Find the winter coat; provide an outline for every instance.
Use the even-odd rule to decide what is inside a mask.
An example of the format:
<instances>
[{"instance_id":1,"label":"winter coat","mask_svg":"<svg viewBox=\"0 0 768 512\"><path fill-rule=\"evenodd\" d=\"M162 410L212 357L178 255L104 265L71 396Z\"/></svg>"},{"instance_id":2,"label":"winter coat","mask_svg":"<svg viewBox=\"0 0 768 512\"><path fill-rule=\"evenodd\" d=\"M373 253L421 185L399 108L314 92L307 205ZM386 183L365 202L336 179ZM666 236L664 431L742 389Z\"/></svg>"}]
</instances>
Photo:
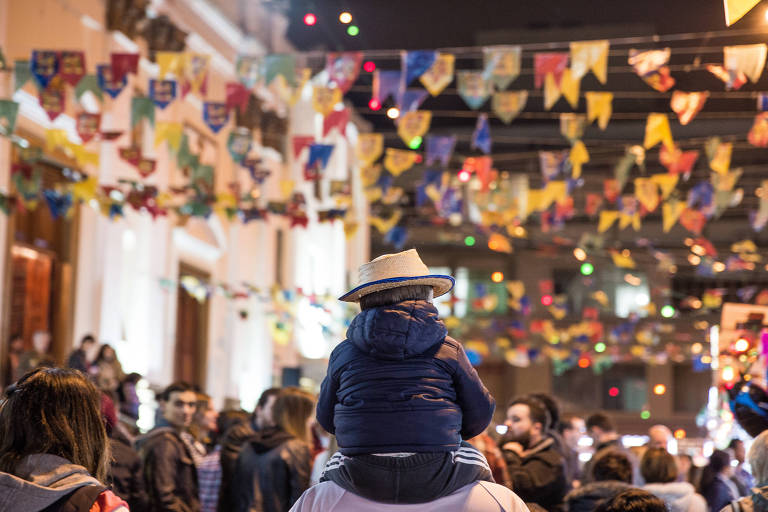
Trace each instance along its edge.
<instances>
[{"instance_id":1,"label":"winter coat","mask_svg":"<svg viewBox=\"0 0 768 512\"><path fill-rule=\"evenodd\" d=\"M253 439L256 434L256 430L252 421L249 421L233 425L225 434L221 441L220 463L221 465L221 482L219 494L218 512L229 512L234 508L234 504L232 488L232 481L238 457L245 443Z\"/></svg>"},{"instance_id":2,"label":"winter coat","mask_svg":"<svg viewBox=\"0 0 768 512\"><path fill-rule=\"evenodd\" d=\"M695 488L689 482L670 482L668 483L653 483L644 485L642 488L647 491L664 500L671 512L707 512L707 504L703 497L695 492Z\"/></svg>"},{"instance_id":3,"label":"winter coat","mask_svg":"<svg viewBox=\"0 0 768 512\"><path fill-rule=\"evenodd\" d=\"M322 482L306 491L292 508L291 512L452 512L527 512L528 510L522 500L506 487L491 482L479 482L467 485L452 494L428 503L410 504L386 504L368 500L346 490L332 482Z\"/></svg>"},{"instance_id":4,"label":"winter coat","mask_svg":"<svg viewBox=\"0 0 768 512\"><path fill-rule=\"evenodd\" d=\"M311 456L308 444L277 428L268 428L257 432L253 439L244 446L237 460L231 487L234 501L232 511L237 512L287 512L294 503L309 486L309 479L311 467Z\"/></svg>"},{"instance_id":5,"label":"winter coat","mask_svg":"<svg viewBox=\"0 0 768 512\"><path fill-rule=\"evenodd\" d=\"M702 489L702 493L709 507L709 511L718 512L733 501L739 498L738 493L732 491L736 486L730 482L726 482L721 475L717 475L712 483L706 489Z\"/></svg>"},{"instance_id":6,"label":"winter coat","mask_svg":"<svg viewBox=\"0 0 768 512\"><path fill-rule=\"evenodd\" d=\"M751 496L739 499L736 507L734 507L730 504L724 508L723 508L721 512L768 512L768 486L753 488Z\"/></svg>"},{"instance_id":7,"label":"winter coat","mask_svg":"<svg viewBox=\"0 0 768 512\"><path fill-rule=\"evenodd\" d=\"M200 512L199 493L196 469L190 450L177 431L170 427L159 427L151 431L144 437L137 439L136 444L143 463L144 481L149 498L151 512Z\"/></svg>"},{"instance_id":8,"label":"winter coat","mask_svg":"<svg viewBox=\"0 0 768 512\"><path fill-rule=\"evenodd\" d=\"M131 512L146 512L150 509L142 472L142 462L138 454L131 446L129 441L123 435L113 432L110 442L111 454L112 458L108 478L114 492L128 503Z\"/></svg>"},{"instance_id":9,"label":"winter coat","mask_svg":"<svg viewBox=\"0 0 768 512\"><path fill-rule=\"evenodd\" d=\"M609 480L593 482L585 485L572 491L566 495L565 500L568 512L592 512L603 502L611 499L616 495L632 487L625 482Z\"/></svg>"},{"instance_id":10,"label":"winter coat","mask_svg":"<svg viewBox=\"0 0 768 512\"><path fill-rule=\"evenodd\" d=\"M567 484L565 476L564 459L555 446L553 439L548 437L526 450L520 455L509 449L505 448L506 444L502 440L501 445L502 452L505 458L513 490L526 502L533 502L548 510L559 510L567 489Z\"/></svg>"},{"instance_id":11,"label":"winter coat","mask_svg":"<svg viewBox=\"0 0 768 512\"><path fill-rule=\"evenodd\" d=\"M482 433L491 419L496 404L469 362L461 344L446 335L446 327L438 318L436 307L425 301L406 301L393 305L364 310L354 318L347 332L347 339L335 348L330 357L327 375L322 385L317 407L317 419L322 427L336 436L341 452L346 455L400 452L441 452L458 450L461 438L467 439Z\"/></svg>"},{"instance_id":12,"label":"winter coat","mask_svg":"<svg viewBox=\"0 0 768 512\"><path fill-rule=\"evenodd\" d=\"M85 506L79 508L87 512L128 512L127 505L88 473L84 467L73 464L63 458L48 454L36 454L25 457L17 467L16 475L0 472L0 512L39 512L51 507L51 511L67 502L72 503L77 500Z\"/></svg>"}]
</instances>

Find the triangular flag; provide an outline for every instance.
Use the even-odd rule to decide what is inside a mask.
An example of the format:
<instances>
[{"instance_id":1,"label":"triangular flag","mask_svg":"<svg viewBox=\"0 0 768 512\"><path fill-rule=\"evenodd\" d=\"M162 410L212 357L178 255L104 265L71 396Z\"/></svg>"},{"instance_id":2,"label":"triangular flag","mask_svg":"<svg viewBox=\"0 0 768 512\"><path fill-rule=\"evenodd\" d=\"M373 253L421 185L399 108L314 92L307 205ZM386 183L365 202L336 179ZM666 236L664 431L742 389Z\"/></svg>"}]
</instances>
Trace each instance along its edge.
<instances>
[{"instance_id":1,"label":"triangular flag","mask_svg":"<svg viewBox=\"0 0 768 512\"><path fill-rule=\"evenodd\" d=\"M383 217L374 216L370 217L369 221L371 225L377 229L381 234L385 234L395 227L402 217L402 211L398 209L392 215L389 219L381 218Z\"/></svg>"},{"instance_id":2,"label":"triangular flag","mask_svg":"<svg viewBox=\"0 0 768 512\"><path fill-rule=\"evenodd\" d=\"M91 92L101 101L103 97L102 91L99 85L98 78L96 75L85 75L78 83L75 88L75 95L78 101L79 101L85 92Z\"/></svg>"},{"instance_id":3,"label":"triangular flag","mask_svg":"<svg viewBox=\"0 0 768 512\"><path fill-rule=\"evenodd\" d=\"M14 92L18 90L24 86L29 80L32 77L31 66L30 62L26 60L14 60Z\"/></svg>"},{"instance_id":4,"label":"triangular flag","mask_svg":"<svg viewBox=\"0 0 768 512\"><path fill-rule=\"evenodd\" d=\"M722 143L716 136L707 141L705 148L709 161L709 165L712 170L721 174L725 174L729 171L731 161L733 145L732 143Z\"/></svg>"},{"instance_id":5,"label":"triangular flag","mask_svg":"<svg viewBox=\"0 0 768 512\"><path fill-rule=\"evenodd\" d=\"M329 115L334 109L337 104L342 101L342 91L338 88L331 88L319 85L315 85L313 89L312 105L315 111L325 116Z\"/></svg>"},{"instance_id":6,"label":"triangular flag","mask_svg":"<svg viewBox=\"0 0 768 512\"><path fill-rule=\"evenodd\" d=\"M335 110L333 111L323 119L323 123L322 136L325 137L332 129L336 128L342 136L346 136L346 130L350 117L350 110L346 108L339 110Z\"/></svg>"},{"instance_id":7,"label":"triangular flag","mask_svg":"<svg viewBox=\"0 0 768 512\"><path fill-rule=\"evenodd\" d=\"M562 135L572 143L576 140L582 138L586 125L586 117L584 114L566 113L562 113L560 116L560 130Z\"/></svg>"},{"instance_id":8,"label":"triangular flag","mask_svg":"<svg viewBox=\"0 0 768 512\"><path fill-rule=\"evenodd\" d=\"M471 149L480 149L483 153L488 154L491 152L491 141L490 126L487 114L482 114L477 118L476 126L471 139Z\"/></svg>"},{"instance_id":9,"label":"triangular flag","mask_svg":"<svg viewBox=\"0 0 768 512\"><path fill-rule=\"evenodd\" d=\"M696 150L690 151L683 151L676 147L669 149L662 144L659 155L660 163L667 168L668 172L675 175L682 174L689 175L697 160L700 152Z\"/></svg>"},{"instance_id":10,"label":"triangular flag","mask_svg":"<svg viewBox=\"0 0 768 512\"><path fill-rule=\"evenodd\" d=\"M635 196L642 206L649 212L655 211L659 204L660 198L657 184L649 178L635 178L634 182L635 190Z\"/></svg>"},{"instance_id":11,"label":"triangular flag","mask_svg":"<svg viewBox=\"0 0 768 512\"><path fill-rule=\"evenodd\" d=\"M397 96L397 106L401 113L419 109L419 108L428 95L428 92L422 89L407 89L400 92Z\"/></svg>"},{"instance_id":12,"label":"triangular flag","mask_svg":"<svg viewBox=\"0 0 768 512\"><path fill-rule=\"evenodd\" d=\"M19 104L11 100L4 100L0 100L0 135L8 137L13 133L19 108Z\"/></svg>"},{"instance_id":13,"label":"triangular flag","mask_svg":"<svg viewBox=\"0 0 768 512\"><path fill-rule=\"evenodd\" d=\"M398 94L401 88L402 76L401 71L381 70L376 70L373 77L372 92L372 98L383 104L389 97L398 98Z\"/></svg>"},{"instance_id":14,"label":"triangular flag","mask_svg":"<svg viewBox=\"0 0 768 512\"><path fill-rule=\"evenodd\" d=\"M33 50L30 61L30 70L36 81L39 89L46 89L54 77L58 75L60 63L59 56L59 52L47 50Z\"/></svg>"},{"instance_id":15,"label":"triangular flag","mask_svg":"<svg viewBox=\"0 0 768 512\"><path fill-rule=\"evenodd\" d=\"M559 88L561 78L568 65L569 54L565 52L544 52L534 54L534 69L535 87L540 88L544 85L546 76L552 75L554 79L554 84Z\"/></svg>"},{"instance_id":16,"label":"triangular flag","mask_svg":"<svg viewBox=\"0 0 768 512\"><path fill-rule=\"evenodd\" d=\"M453 81L454 75L454 69L455 59L454 55L446 53L438 53L434 63L419 79L422 84L432 96L437 96Z\"/></svg>"},{"instance_id":17,"label":"triangular flag","mask_svg":"<svg viewBox=\"0 0 768 512\"><path fill-rule=\"evenodd\" d=\"M307 136L303 135L297 135L292 137L293 155L294 159L298 159L304 149L309 147L315 142L315 138L311 135Z\"/></svg>"},{"instance_id":18,"label":"triangular flag","mask_svg":"<svg viewBox=\"0 0 768 512\"><path fill-rule=\"evenodd\" d=\"M431 111L410 111L401 116L398 123L398 134L406 145L410 145L417 137L422 138L429 129L431 122Z\"/></svg>"},{"instance_id":19,"label":"triangular flag","mask_svg":"<svg viewBox=\"0 0 768 512\"><path fill-rule=\"evenodd\" d=\"M520 46L496 46L483 48L484 72L488 78L498 90L502 91L508 87L520 74L521 62L521 55L522 51Z\"/></svg>"},{"instance_id":20,"label":"triangular flag","mask_svg":"<svg viewBox=\"0 0 768 512\"><path fill-rule=\"evenodd\" d=\"M492 107L494 112L499 119L506 124L511 123L525 107L528 99L528 91L522 90L520 91L508 91L498 92L493 95L492 102Z\"/></svg>"},{"instance_id":21,"label":"triangular flag","mask_svg":"<svg viewBox=\"0 0 768 512\"><path fill-rule=\"evenodd\" d=\"M229 82L225 84L226 96L225 103L228 110L238 108L241 115L244 115L247 109L251 94L249 89L247 89L242 83L235 81L237 82Z\"/></svg>"},{"instance_id":22,"label":"triangular flag","mask_svg":"<svg viewBox=\"0 0 768 512\"><path fill-rule=\"evenodd\" d=\"M689 231L697 235L700 235L706 223L706 219L704 215L701 211L690 208L685 208L680 215L679 219L679 223Z\"/></svg>"},{"instance_id":23,"label":"triangular flag","mask_svg":"<svg viewBox=\"0 0 768 512\"><path fill-rule=\"evenodd\" d=\"M578 139L572 147L569 156L569 161L571 162L572 170L572 179L580 179L583 164L589 162L590 157L586 147L582 141Z\"/></svg>"},{"instance_id":24,"label":"triangular flag","mask_svg":"<svg viewBox=\"0 0 768 512\"><path fill-rule=\"evenodd\" d=\"M439 160L443 167L447 167L450 161L457 140L456 136L439 136L431 135L427 137L426 144L426 166L430 166Z\"/></svg>"},{"instance_id":25,"label":"triangular flag","mask_svg":"<svg viewBox=\"0 0 768 512\"><path fill-rule=\"evenodd\" d=\"M420 50L416 51L405 51L401 53L403 77L403 88L407 87L411 82L425 73L434 63L437 58L437 52L432 50Z\"/></svg>"},{"instance_id":26,"label":"triangular flag","mask_svg":"<svg viewBox=\"0 0 768 512\"><path fill-rule=\"evenodd\" d=\"M768 112L761 112L756 115L753 125L748 134L748 142L752 145L758 147L768 147Z\"/></svg>"},{"instance_id":27,"label":"triangular flag","mask_svg":"<svg viewBox=\"0 0 768 512\"><path fill-rule=\"evenodd\" d=\"M671 51L669 47L664 49L643 51L634 49L630 49L628 62L639 76L651 87L660 92L664 92L670 89L675 84L675 80L671 77L669 68L667 65L671 55Z\"/></svg>"},{"instance_id":28,"label":"triangular flag","mask_svg":"<svg viewBox=\"0 0 768 512\"><path fill-rule=\"evenodd\" d=\"M71 86L75 87L85 74L86 67L85 62L85 53L82 51L62 51L60 57L60 77Z\"/></svg>"},{"instance_id":29,"label":"triangular flag","mask_svg":"<svg viewBox=\"0 0 768 512\"><path fill-rule=\"evenodd\" d=\"M587 119L590 124L597 119L600 130L605 130L612 115L612 109L613 93L607 92L595 92L592 91L584 93L587 104Z\"/></svg>"},{"instance_id":30,"label":"triangular flag","mask_svg":"<svg viewBox=\"0 0 768 512\"><path fill-rule=\"evenodd\" d=\"M184 64L184 77L181 83L181 94L184 98L189 92L204 97L207 91L207 85L208 71L210 59L209 55L186 52L186 61Z\"/></svg>"},{"instance_id":31,"label":"triangular flag","mask_svg":"<svg viewBox=\"0 0 768 512\"><path fill-rule=\"evenodd\" d=\"M571 70L575 80L580 81L590 69L602 84L605 84L607 79L607 66L608 54L610 45L608 40L597 40L595 41L588 41L570 42L570 48Z\"/></svg>"},{"instance_id":32,"label":"triangular flag","mask_svg":"<svg viewBox=\"0 0 768 512\"><path fill-rule=\"evenodd\" d=\"M381 155L383 151L384 141L383 134L371 133L358 134L357 154L361 167L364 168L371 166Z\"/></svg>"},{"instance_id":33,"label":"triangular flag","mask_svg":"<svg viewBox=\"0 0 768 512\"><path fill-rule=\"evenodd\" d=\"M768 54L768 45L763 43L747 45L724 46L724 68L730 71L743 72L753 84L759 80L765 65L766 57Z\"/></svg>"},{"instance_id":34,"label":"triangular flag","mask_svg":"<svg viewBox=\"0 0 768 512\"><path fill-rule=\"evenodd\" d=\"M611 254L614 265L620 268L625 268L632 269L636 267L636 265L633 259L629 253L629 251L624 251L620 252L616 250L611 250Z\"/></svg>"},{"instance_id":35,"label":"triangular flag","mask_svg":"<svg viewBox=\"0 0 768 512\"><path fill-rule=\"evenodd\" d=\"M334 83L346 94L357 79L359 74L363 56L362 52L345 52L341 53L328 53L326 60L326 70L328 73L329 83Z\"/></svg>"},{"instance_id":36,"label":"triangular flag","mask_svg":"<svg viewBox=\"0 0 768 512\"><path fill-rule=\"evenodd\" d=\"M570 69L566 69L562 76L560 84L560 89L563 95L573 109L577 109L579 100L580 80L573 75Z\"/></svg>"},{"instance_id":37,"label":"triangular flag","mask_svg":"<svg viewBox=\"0 0 768 512\"><path fill-rule=\"evenodd\" d=\"M693 92L687 93L682 91L676 90L673 94L670 102L671 108L678 116L679 120L682 125L687 125L698 113L703 107L709 95L709 91L699 92Z\"/></svg>"},{"instance_id":38,"label":"triangular flag","mask_svg":"<svg viewBox=\"0 0 768 512\"><path fill-rule=\"evenodd\" d=\"M734 70L728 70L723 66L715 64L710 64L706 66L707 70L719 79L725 84L727 90L738 90L749 80L743 72Z\"/></svg>"},{"instance_id":39,"label":"triangular flag","mask_svg":"<svg viewBox=\"0 0 768 512\"><path fill-rule=\"evenodd\" d=\"M666 200L675 188L679 180L679 175L675 174L653 174L649 179L657 186L661 189L661 195L662 199Z\"/></svg>"},{"instance_id":40,"label":"triangular flag","mask_svg":"<svg viewBox=\"0 0 768 512\"><path fill-rule=\"evenodd\" d=\"M408 170L415 164L419 154L415 151L392 149L394 148L387 148L384 163L384 168L396 177Z\"/></svg>"},{"instance_id":41,"label":"triangular flag","mask_svg":"<svg viewBox=\"0 0 768 512\"><path fill-rule=\"evenodd\" d=\"M322 144L311 144L309 147L309 157L305 169L305 180L319 179L321 172L327 165L334 148L334 145ZM319 171L318 170L318 163L319 165Z\"/></svg>"},{"instance_id":42,"label":"triangular flag","mask_svg":"<svg viewBox=\"0 0 768 512\"><path fill-rule=\"evenodd\" d=\"M669 149L674 148L674 143L668 121L667 115L662 113L649 113L647 120L644 143L644 147L648 150L660 142L664 144Z\"/></svg>"},{"instance_id":43,"label":"triangular flag","mask_svg":"<svg viewBox=\"0 0 768 512\"><path fill-rule=\"evenodd\" d=\"M544 82L544 94L543 98L545 110L550 110L559 99L562 94L553 74L550 73L546 75Z\"/></svg>"},{"instance_id":44,"label":"triangular flag","mask_svg":"<svg viewBox=\"0 0 768 512\"><path fill-rule=\"evenodd\" d=\"M172 150L178 152L181 145L181 141L183 133L183 125L179 122L157 122L155 128L155 134L154 145L155 147L164 141L165 141Z\"/></svg>"},{"instance_id":45,"label":"triangular flag","mask_svg":"<svg viewBox=\"0 0 768 512\"><path fill-rule=\"evenodd\" d=\"M157 107L164 109L174 100L177 94L177 82L172 80L159 80L149 79L149 96Z\"/></svg>"},{"instance_id":46,"label":"triangular flag","mask_svg":"<svg viewBox=\"0 0 768 512\"><path fill-rule=\"evenodd\" d=\"M759 0L724 0L724 7L726 26L730 26L739 20L756 5L761 1Z\"/></svg>"},{"instance_id":47,"label":"triangular flag","mask_svg":"<svg viewBox=\"0 0 768 512\"><path fill-rule=\"evenodd\" d=\"M83 142L84 143L88 143L100 133L100 127L101 115L99 114L84 112L79 112L76 117L76 129L78 134Z\"/></svg>"},{"instance_id":48,"label":"triangular flag","mask_svg":"<svg viewBox=\"0 0 768 512\"><path fill-rule=\"evenodd\" d=\"M184 54L179 52L170 52L160 51L156 53L156 62L158 66L158 79L165 79L167 74L171 73L178 79L182 78L184 74L184 65L185 63Z\"/></svg>"},{"instance_id":49,"label":"triangular flag","mask_svg":"<svg viewBox=\"0 0 768 512\"><path fill-rule=\"evenodd\" d=\"M155 106L151 98L143 97L133 97L131 104L131 127L134 127L144 118L148 119L151 125L154 125L155 119Z\"/></svg>"},{"instance_id":50,"label":"triangular flag","mask_svg":"<svg viewBox=\"0 0 768 512\"><path fill-rule=\"evenodd\" d=\"M475 110L479 109L485 102L491 93L491 82L485 79L482 72L466 71L459 71L457 74L458 88L458 92L461 97L469 107L470 109Z\"/></svg>"},{"instance_id":51,"label":"triangular flag","mask_svg":"<svg viewBox=\"0 0 768 512\"><path fill-rule=\"evenodd\" d=\"M138 70L139 54L125 53L110 53L110 64L113 75L113 79L118 82L123 81L127 73L136 74Z\"/></svg>"},{"instance_id":52,"label":"triangular flag","mask_svg":"<svg viewBox=\"0 0 768 512\"><path fill-rule=\"evenodd\" d=\"M296 83L295 73L296 67L295 56L290 54L271 54L265 56L263 63L265 84L269 86L277 76L283 76L288 84L292 86Z\"/></svg>"},{"instance_id":53,"label":"triangular flag","mask_svg":"<svg viewBox=\"0 0 768 512\"><path fill-rule=\"evenodd\" d=\"M606 231L612 227L619 217L619 211L608 211L604 210L600 212L598 228L598 232L602 233Z\"/></svg>"}]
</instances>

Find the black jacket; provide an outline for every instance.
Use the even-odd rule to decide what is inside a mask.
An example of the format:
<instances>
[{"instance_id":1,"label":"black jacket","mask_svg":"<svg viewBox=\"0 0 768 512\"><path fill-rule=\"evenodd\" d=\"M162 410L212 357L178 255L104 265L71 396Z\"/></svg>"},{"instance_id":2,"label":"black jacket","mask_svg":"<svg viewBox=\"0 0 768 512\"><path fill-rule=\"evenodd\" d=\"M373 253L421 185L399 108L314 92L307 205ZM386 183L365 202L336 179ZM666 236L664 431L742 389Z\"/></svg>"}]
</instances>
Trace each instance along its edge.
<instances>
[{"instance_id":1,"label":"black jacket","mask_svg":"<svg viewBox=\"0 0 768 512\"><path fill-rule=\"evenodd\" d=\"M233 512L287 512L309 486L309 480L311 468L311 456L309 446L304 442L277 428L268 428L257 432L253 439L244 446L237 461L231 489L234 499Z\"/></svg>"},{"instance_id":2,"label":"black jacket","mask_svg":"<svg viewBox=\"0 0 768 512\"><path fill-rule=\"evenodd\" d=\"M137 440L137 448L142 459L144 479L150 502L150 512L200 512L200 506L197 473L191 453L177 431L169 427L160 427L151 431L145 436Z\"/></svg>"},{"instance_id":3,"label":"black jacket","mask_svg":"<svg viewBox=\"0 0 768 512\"><path fill-rule=\"evenodd\" d=\"M566 496L565 500L568 512L592 512L603 502L609 500L624 490L631 488L631 485L624 482L610 480L612 481L604 481L592 482L572 491Z\"/></svg>"},{"instance_id":4,"label":"black jacket","mask_svg":"<svg viewBox=\"0 0 768 512\"><path fill-rule=\"evenodd\" d=\"M108 476L108 480L112 485L113 492L128 503L131 512L148 512L149 506L143 478L141 460L137 452L130 446L130 442L118 433L114 433L110 439L111 454L112 458Z\"/></svg>"},{"instance_id":5,"label":"black jacket","mask_svg":"<svg viewBox=\"0 0 768 512\"><path fill-rule=\"evenodd\" d=\"M567 486L565 475L564 460L562 456L555 447L554 440L548 437L539 442L536 446L528 449L520 456L515 452L505 448L506 444L502 441L501 448L507 464L513 491L525 502L534 502L548 510L559 510L566 492Z\"/></svg>"},{"instance_id":6,"label":"black jacket","mask_svg":"<svg viewBox=\"0 0 768 512\"><path fill-rule=\"evenodd\" d=\"M337 346L330 356L327 375L323 381L317 407L317 420L323 428L336 435L340 450L345 455L399 452L441 452L458 450L462 438L469 439L483 432L491 420L496 403L470 364L460 343L446 336L447 331L434 306L427 302L414 300L363 311L354 318L347 332L348 339Z\"/></svg>"},{"instance_id":7,"label":"black jacket","mask_svg":"<svg viewBox=\"0 0 768 512\"><path fill-rule=\"evenodd\" d=\"M219 500L217 510L220 512L230 512L235 507L232 489L232 482L238 458L239 455L245 443L253 439L257 433L251 420L245 422L234 425L225 433L221 441L220 463L221 465L221 481L219 495Z\"/></svg>"}]
</instances>

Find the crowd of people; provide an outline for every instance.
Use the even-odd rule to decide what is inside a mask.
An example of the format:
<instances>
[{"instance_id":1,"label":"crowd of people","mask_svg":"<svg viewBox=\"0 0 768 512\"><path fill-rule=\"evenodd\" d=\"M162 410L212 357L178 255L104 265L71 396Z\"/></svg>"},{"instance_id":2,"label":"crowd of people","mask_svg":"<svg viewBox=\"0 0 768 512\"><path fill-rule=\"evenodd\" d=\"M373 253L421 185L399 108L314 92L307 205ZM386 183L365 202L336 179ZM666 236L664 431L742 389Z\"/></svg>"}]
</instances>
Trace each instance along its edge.
<instances>
[{"instance_id":1,"label":"crowd of people","mask_svg":"<svg viewBox=\"0 0 768 512\"><path fill-rule=\"evenodd\" d=\"M610 417L600 411L585 418L562 415L556 397L536 392L515 397L504 408L505 429L488 429L497 406L458 342L449 337L431 300L452 287L451 277L429 275L414 250L375 259L361 268L361 285L340 299L359 302L362 311L351 323L346 339L334 349L318 396L296 387L266 389L251 414L241 410L217 411L210 396L186 383L174 382L158 393L155 428L141 435L134 426L138 414L137 375L125 375L113 349L87 336L68 359L69 368L51 368L46 347L37 339L35 364L7 388L0 412L0 511L179 512L472 511L669 511L673 512L768 511L768 431L756 436L747 455L742 441L736 439L724 450L715 450L705 468L695 467L690 456L668 452L672 435L665 425L651 427L647 445L626 450ZM580 441L591 437L593 453L587 464L580 463Z\"/></svg>"}]
</instances>

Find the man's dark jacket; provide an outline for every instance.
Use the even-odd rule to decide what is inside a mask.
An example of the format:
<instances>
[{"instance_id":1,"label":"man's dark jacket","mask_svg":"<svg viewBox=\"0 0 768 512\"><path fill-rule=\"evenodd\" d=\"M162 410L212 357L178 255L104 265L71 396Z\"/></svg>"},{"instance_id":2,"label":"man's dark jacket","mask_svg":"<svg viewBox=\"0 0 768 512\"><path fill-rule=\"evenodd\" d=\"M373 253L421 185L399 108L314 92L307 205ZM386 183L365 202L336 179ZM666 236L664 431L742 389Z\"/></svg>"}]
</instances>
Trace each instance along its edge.
<instances>
[{"instance_id":1,"label":"man's dark jacket","mask_svg":"<svg viewBox=\"0 0 768 512\"><path fill-rule=\"evenodd\" d=\"M200 512L200 507L197 471L191 453L177 431L169 427L159 427L151 431L145 436L137 440L137 447L143 463L144 480L149 498L151 512Z\"/></svg>"},{"instance_id":2,"label":"man's dark jacket","mask_svg":"<svg viewBox=\"0 0 768 512\"><path fill-rule=\"evenodd\" d=\"M564 459L555 446L554 441L551 437L547 437L532 447L526 450L520 455L509 449L505 448L506 443L501 443L502 452L506 461L513 491L525 502L533 502L548 510L561 510L561 505L567 489L564 464Z\"/></svg>"},{"instance_id":3,"label":"man's dark jacket","mask_svg":"<svg viewBox=\"0 0 768 512\"><path fill-rule=\"evenodd\" d=\"M234 509L234 500L232 482L239 454L246 443L254 438L257 431L251 418L251 420L237 424L228 429L221 441L220 461L221 467L221 481L219 493L219 500L217 508L218 512L228 512Z\"/></svg>"},{"instance_id":4,"label":"man's dark jacket","mask_svg":"<svg viewBox=\"0 0 768 512\"><path fill-rule=\"evenodd\" d=\"M447 331L431 302L410 300L393 305L364 310L354 318L347 332L347 338L334 349L330 357L327 375L322 384L317 407L317 420L323 428L336 435L340 450L345 455L399 452L441 452L458 450L462 438L468 439L483 432L491 420L496 403L469 362L461 344L446 335Z\"/></svg>"},{"instance_id":5,"label":"man's dark jacket","mask_svg":"<svg viewBox=\"0 0 768 512\"><path fill-rule=\"evenodd\" d=\"M257 432L252 440L246 443L238 457L231 487L234 499L233 512L287 512L309 486L309 480L311 468L311 456L309 446L304 442L277 428L271 427Z\"/></svg>"},{"instance_id":6,"label":"man's dark jacket","mask_svg":"<svg viewBox=\"0 0 768 512\"><path fill-rule=\"evenodd\" d=\"M110 438L111 455L112 459L108 476L108 480L112 485L113 492L128 503L131 512L148 512L149 506L142 471L142 462L138 454L131 446L129 441L118 432L113 432Z\"/></svg>"},{"instance_id":7,"label":"man's dark jacket","mask_svg":"<svg viewBox=\"0 0 768 512\"><path fill-rule=\"evenodd\" d=\"M568 512L592 512L603 502L611 499L616 495L626 490L632 488L630 484L620 481L611 480L607 481L598 481L587 484L568 493L565 499Z\"/></svg>"}]
</instances>

